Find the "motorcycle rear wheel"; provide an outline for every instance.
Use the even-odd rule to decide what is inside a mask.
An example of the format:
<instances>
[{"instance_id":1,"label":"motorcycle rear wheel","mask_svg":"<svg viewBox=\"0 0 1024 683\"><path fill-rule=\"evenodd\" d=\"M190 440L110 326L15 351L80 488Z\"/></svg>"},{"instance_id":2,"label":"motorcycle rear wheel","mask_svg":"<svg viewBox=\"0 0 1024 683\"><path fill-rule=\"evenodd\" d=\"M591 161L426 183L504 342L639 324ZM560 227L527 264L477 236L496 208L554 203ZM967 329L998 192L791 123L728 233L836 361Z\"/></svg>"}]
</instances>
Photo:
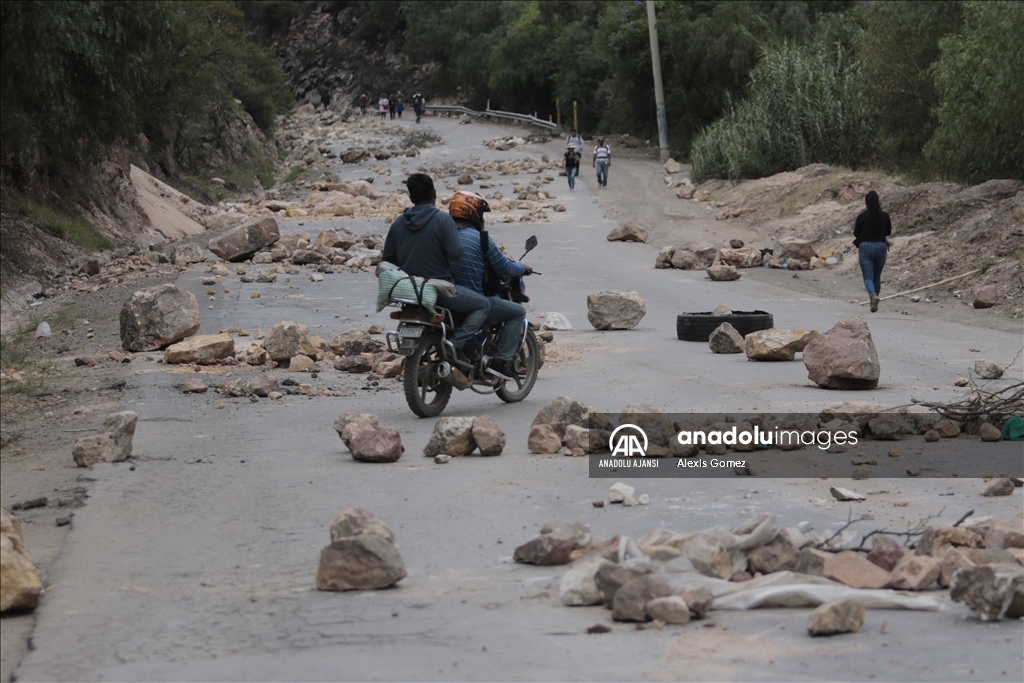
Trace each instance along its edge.
<instances>
[{"instance_id":1,"label":"motorcycle rear wheel","mask_svg":"<svg viewBox=\"0 0 1024 683\"><path fill-rule=\"evenodd\" d=\"M533 331L528 329L525 341L513 358L517 376L513 380L507 381L495 392L500 399L508 404L524 400L531 392L537 378L539 367L539 356L538 341Z\"/></svg>"},{"instance_id":2,"label":"motorcycle rear wheel","mask_svg":"<svg viewBox=\"0 0 1024 683\"><path fill-rule=\"evenodd\" d=\"M443 359L443 341L440 333L434 332L425 335L405 364L403 381L406 400L411 410L420 417L434 417L442 413L450 398L453 386L438 375L438 368Z\"/></svg>"}]
</instances>

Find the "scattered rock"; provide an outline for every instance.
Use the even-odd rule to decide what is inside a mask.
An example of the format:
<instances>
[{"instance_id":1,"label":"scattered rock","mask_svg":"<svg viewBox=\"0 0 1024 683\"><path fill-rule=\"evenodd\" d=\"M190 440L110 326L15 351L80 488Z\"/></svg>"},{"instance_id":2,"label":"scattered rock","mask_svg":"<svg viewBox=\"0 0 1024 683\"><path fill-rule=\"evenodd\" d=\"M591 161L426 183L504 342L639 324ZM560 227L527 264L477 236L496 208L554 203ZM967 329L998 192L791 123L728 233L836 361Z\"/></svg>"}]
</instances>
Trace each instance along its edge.
<instances>
[{"instance_id":1,"label":"scattered rock","mask_svg":"<svg viewBox=\"0 0 1024 683\"><path fill-rule=\"evenodd\" d=\"M158 350L196 333L200 326L199 307L194 295L180 290L173 284L166 284L136 291L122 307L119 318L121 344L124 349L133 352Z\"/></svg>"},{"instance_id":2,"label":"scattered rock","mask_svg":"<svg viewBox=\"0 0 1024 683\"><path fill-rule=\"evenodd\" d=\"M926 442L936 442L941 439L941 435L935 429L930 429L922 436Z\"/></svg>"},{"instance_id":3,"label":"scattered rock","mask_svg":"<svg viewBox=\"0 0 1024 683\"><path fill-rule=\"evenodd\" d=\"M711 591L707 587L699 585L691 585L676 593L683 598L690 610L693 617L699 619L704 618L710 610L713 603L714 597Z\"/></svg>"},{"instance_id":4,"label":"scattered rock","mask_svg":"<svg viewBox=\"0 0 1024 683\"><path fill-rule=\"evenodd\" d=\"M559 452L562 446L562 440L552 426L545 424L534 424L531 428L528 440L528 447L531 453L542 454L551 454Z\"/></svg>"},{"instance_id":5,"label":"scattered rock","mask_svg":"<svg viewBox=\"0 0 1024 683\"><path fill-rule=\"evenodd\" d=\"M560 531L541 535L515 549L513 557L515 561L543 566L567 564L571 561L572 552L575 547L574 537L572 533Z\"/></svg>"},{"instance_id":6,"label":"scattered rock","mask_svg":"<svg viewBox=\"0 0 1024 683\"><path fill-rule=\"evenodd\" d=\"M368 428L359 430L351 440L350 448L353 459L368 462L386 463L397 461L405 451L398 430L378 425L372 425Z\"/></svg>"},{"instance_id":7,"label":"scattered rock","mask_svg":"<svg viewBox=\"0 0 1024 683\"><path fill-rule=\"evenodd\" d=\"M434 456L440 454L447 454L457 457L466 456L473 452L476 448L472 433L474 418L470 417L442 417L437 420L430 438L423 452L425 456Z\"/></svg>"},{"instance_id":8,"label":"scattered rock","mask_svg":"<svg viewBox=\"0 0 1024 683\"><path fill-rule=\"evenodd\" d=\"M560 597L564 604L572 606L600 605L602 601L595 577L598 571L605 566L615 566L612 562L600 555L579 560L562 576L559 589Z\"/></svg>"},{"instance_id":9,"label":"scattered rock","mask_svg":"<svg viewBox=\"0 0 1024 683\"><path fill-rule=\"evenodd\" d=\"M975 309L981 309L993 307L1000 301L1000 289L995 285L981 285L974 288L973 295L973 305Z\"/></svg>"},{"instance_id":10,"label":"scattered rock","mask_svg":"<svg viewBox=\"0 0 1024 683\"><path fill-rule=\"evenodd\" d=\"M930 555L934 557L940 556L944 550L944 546L951 546L971 548L981 548L985 546L984 538L979 534L971 530L962 527L944 526L930 526L925 528L915 550L916 555Z\"/></svg>"},{"instance_id":11,"label":"scattered rock","mask_svg":"<svg viewBox=\"0 0 1024 683\"><path fill-rule=\"evenodd\" d=\"M261 373L247 382L245 388L247 394L262 397L269 397L271 393L276 392L279 387L278 380L276 376L270 373Z\"/></svg>"},{"instance_id":12,"label":"scattered rock","mask_svg":"<svg viewBox=\"0 0 1024 683\"><path fill-rule=\"evenodd\" d=\"M789 538L787 534L779 533L773 540L768 543L749 551L747 555L748 562L751 572L758 572L765 574L794 569L797 563L798 551Z\"/></svg>"},{"instance_id":13,"label":"scattered rock","mask_svg":"<svg viewBox=\"0 0 1024 683\"><path fill-rule=\"evenodd\" d=\"M742 249L745 245L744 241L739 239L731 239L729 242L730 247L733 249Z\"/></svg>"},{"instance_id":14,"label":"scattered rock","mask_svg":"<svg viewBox=\"0 0 1024 683\"><path fill-rule=\"evenodd\" d=\"M371 360L362 355L354 355L337 358L334 362L334 368L339 371L353 373L366 373L371 371L372 365Z\"/></svg>"},{"instance_id":15,"label":"scattered rock","mask_svg":"<svg viewBox=\"0 0 1024 683\"><path fill-rule=\"evenodd\" d=\"M877 386L880 375L880 364L867 323L863 318L855 317L841 321L828 331L811 341L803 351L803 358L810 379L822 387L832 389L870 389Z\"/></svg>"},{"instance_id":16,"label":"scattered rock","mask_svg":"<svg viewBox=\"0 0 1024 683\"><path fill-rule=\"evenodd\" d=\"M645 622L648 618L645 606L652 600L672 595L672 589L657 576L648 574L631 579L620 587L615 593L612 606L612 616L615 621Z\"/></svg>"},{"instance_id":17,"label":"scattered rock","mask_svg":"<svg viewBox=\"0 0 1024 683\"><path fill-rule=\"evenodd\" d=\"M822 604L813 611L808 621L807 627L810 634L816 636L858 632L863 625L866 617L864 605L858 598L848 598L841 600Z\"/></svg>"},{"instance_id":18,"label":"scattered rock","mask_svg":"<svg viewBox=\"0 0 1024 683\"><path fill-rule=\"evenodd\" d=\"M891 573L892 578L891 587L898 590L924 590L936 582L940 575L940 569L939 562L931 556L906 555L896 564Z\"/></svg>"},{"instance_id":19,"label":"scattered rock","mask_svg":"<svg viewBox=\"0 0 1024 683\"><path fill-rule=\"evenodd\" d=\"M306 328L293 321L280 321L269 331L263 340L263 346L270 358L278 363L290 362L295 356L302 355L309 357L316 356L316 350L308 340L306 336Z\"/></svg>"},{"instance_id":20,"label":"scattered rock","mask_svg":"<svg viewBox=\"0 0 1024 683\"><path fill-rule=\"evenodd\" d=\"M122 411L108 414L95 436L78 438L71 453L75 462L79 467L87 467L100 462L117 462L125 460L132 453L132 443L138 416L134 411Z\"/></svg>"},{"instance_id":21,"label":"scattered rock","mask_svg":"<svg viewBox=\"0 0 1024 683\"><path fill-rule=\"evenodd\" d=\"M671 158L670 158L664 163L663 167L666 173L672 174L676 174L681 173L682 167L678 162Z\"/></svg>"},{"instance_id":22,"label":"scattered rock","mask_svg":"<svg viewBox=\"0 0 1024 683\"><path fill-rule=\"evenodd\" d=\"M699 532L690 535L684 539L673 544L678 549L687 557L698 572L714 578L727 579L733 573L731 557L722 542L712 534L707 532Z\"/></svg>"},{"instance_id":23,"label":"scattered rock","mask_svg":"<svg viewBox=\"0 0 1024 683\"><path fill-rule=\"evenodd\" d=\"M501 454L506 444L506 435L493 421L489 416L473 418L471 430L473 440L483 456L496 456Z\"/></svg>"},{"instance_id":24,"label":"scattered rock","mask_svg":"<svg viewBox=\"0 0 1024 683\"><path fill-rule=\"evenodd\" d=\"M727 265L737 268L747 268L756 267L762 265L762 255L760 250L752 248L732 248L728 249L720 249L717 255L717 260Z\"/></svg>"},{"instance_id":25,"label":"scattered rock","mask_svg":"<svg viewBox=\"0 0 1024 683\"><path fill-rule=\"evenodd\" d=\"M385 346L381 341L374 339L365 331L354 331L337 336L328 343L330 350L337 355L344 357L353 356L364 353L377 353L384 350Z\"/></svg>"},{"instance_id":26,"label":"scattered rock","mask_svg":"<svg viewBox=\"0 0 1024 683\"><path fill-rule=\"evenodd\" d=\"M645 612L649 619L661 621L666 624L685 624L690 622L690 609L685 600L680 595L671 595L666 597L656 598L649 601L645 606Z\"/></svg>"},{"instance_id":27,"label":"scattered rock","mask_svg":"<svg viewBox=\"0 0 1024 683\"><path fill-rule=\"evenodd\" d=\"M706 261L690 250L683 248L676 248L672 253L670 263L672 267L685 270L697 270L705 268L710 265Z\"/></svg>"},{"instance_id":28,"label":"scattered rock","mask_svg":"<svg viewBox=\"0 0 1024 683\"><path fill-rule=\"evenodd\" d=\"M170 258L171 263L177 265L187 265L206 261L207 257L204 249L196 244L182 244L173 248Z\"/></svg>"},{"instance_id":29,"label":"scattered rock","mask_svg":"<svg viewBox=\"0 0 1024 683\"><path fill-rule=\"evenodd\" d=\"M724 322L715 329L710 335L708 344L711 351L717 354L724 354L743 353L745 346L744 338L729 322ZM720 315L718 312L713 315Z\"/></svg>"},{"instance_id":30,"label":"scattered rock","mask_svg":"<svg viewBox=\"0 0 1024 683\"><path fill-rule=\"evenodd\" d=\"M938 580L939 585L944 588L949 586L953 575L960 569L966 567L972 567L976 564L971 560L959 549L951 546L945 546L945 550L939 559L939 566L940 572Z\"/></svg>"},{"instance_id":31,"label":"scattered rock","mask_svg":"<svg viewBox=\"0 0 1024 683\"><path fill-rule=\"evenodd\" d=\"M744 337L744 350L749 360L768 361L789 361L794 360L796 352L804 351L809 343L820 336L815 330L797 329L791 330L776 328L752 332Z\"/></svg>"},{"instance_id":32,"label":"scattered rock","mask_svg":"<svg viewBox=\"0 0 1024 683\"><path fill-rule=\"evenodd\" d=\"M876 534L871 537L873 545L872 549L867 555L868 560L885 570L892 572L893 569L904 556L910 554L910 550L892 538L881 534Z\"/></svg>"},{"instance_id":33,"label":"scattered rock","mask_svg":"<svg viewBox=\"0 0 1024 683\"><path fill-rule=\"evenodd\" d=\"M956 422L947 418L945 418L940 420L933 425L933 429L937 431L942 438L950 438L958 436L961 431L960 425Z\"/></svg>"},{"instance_id":34,"label":"scattered rock","mask_svg":"<svg viewBox=\"0 0 1024 683\"><path fill-rule=\"evenodd\" d=\"M554 312L550 312L542 325L542 329L546 330L563 331L567 331L572 329L572 326L567 317L560 313Z\"/></svg>"},{"instance_id":35,"label":"scattered rock","mask_svg":"<svg viewBox=\"0 0 1024 683\"><path fill-rule=\"evenodd\" d=\"M331 541L335 542L342 539L363 534L374 534L393 542L396 540L393 531L390 526L374 514L363 509L353 507L345 510L337 517L331 527Z\"/></svg>"},{"instance_id":36,"label":"scattered rock","mask_svg":"<svg viewBox=\"0 0 1024 683\"><path fill-rule=\"evenodd\" d=\"M622 483L615 483L610 488L608 497L610 503L622 503L627 498L632 496L635 491L635 488L629 485Z\"/></svg>"},{"instance_id":37,"label":"scattered rock","mask_svg":"<svg viewBox=\"0 0 1024 683\"><path fill-rule=\"evenodd\" d=\"M741 277L741 273L732 265L714 265L706 268L706 272L710 279L714 281L730 281L737 280Z\"/></svg>"},{"instance_id":38,"label":"scattered rock","mask_svg":"<svg viewBox=\"0 0 1024 683\"><path fill-rule=\"evenodd\" d=\"M987 497L997 497L1008 496L1012 494L1015 488L1012 480L1008 478L998 478L990 481L980 494Z\"/></svg>"},{"instance_id":39,"label":"scattered rock","mask_svg":"<svg viewBox=\"0 0 1024 683\"><path fill-rule=\"evenodd\" d=\"M855 588L886 588L892 579L889 572L870 562L858 553L851 551L842 551L827 558L823 567L823 576Z\"/></svg>"},{"instance_id":40,"label":"scattered rock","mask_svg":"<svg viewBox=\"0 0 1024 683\"><path fill-rule=\"evenodd\" d=\"M964 387L968 386L970 382L968 378L963 377L959 377L955 380L954 385L958 387Z\"/></svg>"},{"instance_id":41,"label":"scattered rock","mask_svg":"<svg viewBox=\"0 0 1024 683\"><path fill-rule=\"evenodd\" d=\"M863 495L845 488L832 486L829 491L835 499L842 501L862 501L866 499Z\"/></svg>"},{"instance_id":42,"label":"scattered rock","mask_svg":"<svg viewBox=\"0 0 1024 683\"><path fill-rule=\"evenodd\" d=\"M985 565L958 569L950 581L950 596L956 602L961 602L974 609L977 617L983 621L998 621L1013 603L1015 592L1020 591L1024 577L1024 569L1018 565Z\"/></svg>"},{"instance_id":43,"label":"scattered rock","mask_svg":"<svg viewBox=\"0 0 1024 683\"><path fill-rule=\"evenodd\" d=\"M319 590L341 591L348 590L369 590L383 588L393 585L408 575L392 534L382 534L383 529L390 533L390 528L370 513L357 509L360 517L371 520L367 528L367 523L360 526L353 524L357 533L346 536L341 536L347 523L339 524L341 517L332 528L332 543L322 550L315 584Z\"/></svg>"},{"instance_id":44,"label":"scattered rock","mask_svg":"<svg viewBox=\"0 0 1024 683\"><path fill-rule=\"evenodd\" d=\"M164 362L168 364L178 364L199 363L226 358L234 353L234 340L227 334L216 334L214 335L197 335L183 341L168 346L164 352Z\"/></svg>"},{"instance_id":45,"label":"scattered rock","mask_svg":"<svg viewBox=\"0 0 1024 683\"><path fill-rule=\"evenodd\" d=\"M446 454L440 454L435 456L434 455L434 460L435 464L446 464L450 462L453 456Z\"/></svg>"},{"instance_id":46,"label":"scattered rock","mask_svg":"<svg viewBox=\"0 0 1024 683\"><path fill-rule=\"evenodd\" d=\"M371 414L365 413L346 412L336 419L333 426L338 433L346 447L351 451L352 449L352 442L358 434L364 431L368 431L374 427L381 426L377 417Z\"/></svg>"},{"instance_id":47,"label":"scattered rock","mask_svg":"<svg viewBox=\"0 0 1024 683\"><path fill-rule=\"evenodd\" d=\"M288 370L292 372L315 372L319 370L319 367L313 359L306 355L302 354L297 354L289 359L287 365Z\"/></svg>"},{"instance_id":48,"label":"scattered rock","mask_svg":"<svg viewBox=\"0 0 1024 683\"><path fill-rule=\"evenodd\" d=\"M609 290L599 292L589 295L587 299L588 315L588 320L597 330L630 329L635 327L646 314L646 308L643 301L637 292L625 290Z\"/></svg>"},{"instance_id":49,"label":"scattered rock","mask_svg":"<svg viewBox=\"0 0 1024 683\"><path fill-rule=\"evenodd\" d=\"M980 359L975 362L974 371L980 378L989 380L998 379L1002 377L1004 369L998 365L988 360Z\"/></svg>"},{"instance_id":50,"label":"scattered rock","mask_svg":"<svg viewBox=\"0 0 1024 683\"><path fill-rule=\"evenodd\" d=\"M238 261L243 260L260 250L269 246L280 239L280 234L276 220L270 217L260 217L242 224L230 230L209 242L208 249L221 258L228 261Z\"/></svg>"},{"instance_id":51,"label":"scattered rock","mask_svg":"<svg viewBox=\"0 0 1024 683\"><path fill-rule=\"evenodd\" d=\"M191 378L193 379L186 380L182 386L182 393L204 393L208 391L208 387L201 379Z\"/></svg>"},{"instance_id":52,"label":"scattered rock","mask_svg":"<svg viewBox=\"0 0 1024 683\"><path fill-rule=\"evenodd\" d=\"M610 232L607 236L607 241L626 241L646 243L648 240L648 233L634 222L625 222Z\"/></svg>"},{"instance_id":53,"label":"scattered rock","mask_svg":"<svg viewBox=\"0 0 1024 683\"><path fill-rule=\"evenodd\" d=\"M373 367L373 371L381 377L387 379L398 378L402 376L405 362L405 357L400 356L389 360L383 360L377 363Z\"/></svg>"},{"instance_id":54,"label":"scattered rock","mask_svg":"<svg viewBox=\"0 0 1024 683\"><path fill-rule=\"evenodd\" d=\"M783 262L791 259L808 262L817 255L811 242L803 239L792 237L783 237L778 240L773 250L773 256Z\"/></svg>"},{"instance_id":55,"label":"scattered rock","mask_svg":"<svg viewBox=\"0 0 1024 683\"><path fill-rule=\"evenodd\" d=\"M825 563L833 554L813 548L803 548L800 552L797 559L795 571L799 573L815 576L824 576L824 567Z\"/></svg>"},{"instance_id":56,"label":"scattered rock","mask_svg":"<svg viewBox=\"0 0 1024 683\"><path fill-rule=\"evenodd\" d=\"M612 563L608 565L601 565L595 575L595 581L604 605L609 608L613 607L615 594L624 585L633 579L650 573L651 569L649 565L639 566L631 566Z\"/></svg>"}]
</instances>

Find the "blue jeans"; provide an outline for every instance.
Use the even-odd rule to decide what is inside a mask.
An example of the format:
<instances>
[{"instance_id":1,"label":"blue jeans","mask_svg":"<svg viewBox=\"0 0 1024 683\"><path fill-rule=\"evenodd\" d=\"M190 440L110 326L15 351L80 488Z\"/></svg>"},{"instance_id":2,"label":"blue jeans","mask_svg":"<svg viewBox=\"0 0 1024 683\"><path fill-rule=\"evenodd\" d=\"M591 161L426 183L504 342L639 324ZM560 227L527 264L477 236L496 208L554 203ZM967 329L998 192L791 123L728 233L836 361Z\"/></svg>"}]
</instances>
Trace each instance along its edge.
<instances>
[{"instance_id":1,"label":"blue jeans","mask_svg":"<svg viewBox=\"0 0 1024 683\"><path fill-rule=\"evenodd\" d=\"M466 314L463 323L459 326L450 340L455 349L463 349L468 341L479 331L488 318L492 302L485 296L465 287L456 287L457 295L453 298L438 296L437 305L455 312Z\"/></svg>"},{"instance_id":2,"label":"blue jeans","mask_svg":"<svg viewBox=\"0 0 1024 683\"><path fill-rule=\"evenodd\" d=\"M600 186L605 187L607 186L609 163L608 161L604 161L598 160L596 163L597 179Z\"/></svg>"},{"instance_id":3,"label":"blue jeans","mask_svg":"<svg viewBox=\"0 0 1024 683\"><path fill-rule=\"evenodd\" d=\"M524 307L520 304L496 297L489 297L490 307L490 312L486 319L487 323L498 322L505 323L496 341L495 358L501 360L511 360L523 341L526 323L526 312Z\"/></svg>"},{"instance_id":4,"label":"blue jeans","mask_svg":"<svg viewBox=\"0 0 1024 683\"><path fill-rule=\"evenodd\" d=\"M859 245L858 252L859 262L866 290L869 295L879 295L881 288L881 274L887 258L888 245L884 242L863 242Z\"/></svg>"},{"instance_id":5,"label":"blue jeans","mask_svg":"<svg viewBox=\"0 0 1024 683\"><path fill-rule=\"evenodd\" d=\"M569 188L574 190L575 180L578 173L578 166L566 169L566 173L568 180Z\"/></svg>"}]
</instances>

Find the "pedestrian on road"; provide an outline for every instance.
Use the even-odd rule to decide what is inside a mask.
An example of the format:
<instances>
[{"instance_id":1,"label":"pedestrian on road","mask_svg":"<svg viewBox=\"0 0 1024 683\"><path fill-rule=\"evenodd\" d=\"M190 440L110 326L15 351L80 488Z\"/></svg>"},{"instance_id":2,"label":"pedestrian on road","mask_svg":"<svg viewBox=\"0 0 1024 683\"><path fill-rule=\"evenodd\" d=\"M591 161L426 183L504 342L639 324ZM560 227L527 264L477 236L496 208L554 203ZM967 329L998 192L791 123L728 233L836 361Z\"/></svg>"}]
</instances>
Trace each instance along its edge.
<instances>
[{"instance_id":1,"label":"pedestrian on road","mask_svg":"<svg viewBox=\"0 0 1024 683\"><path fill-rule=\"evenodd\" d=\"M393 94L389 99L389 110L390 120L394 120L396 115L396 98L397 96Z\"/></svg>"},{"instance_id":2,"label":"pedestrian on road","mask_svg":"<svg viewBox=\"0 0 1024 683\"><path fill-rule=\"evenodd\" d=\"M579 169L579 158L574 147L569 147L565 153L565 169L570 191L574 190L575 182Z\"/></svg>"},{"instance_id":3,"label":"pedestrian on road","mask_svg":"<svg viewBox=\"0 0 1024 683\"><path fill-rule=\"evenodd\" d=\"M584 141L575 128L570 131L570 135L566 140L566 147L574 149L578 158L582 159L584 146Z\"/></svg>"},{"instance_id":4,"label":"pedestrian on road","mask_svg":"<svg viewBox=\"0 0 1024 683\"><path fill-rule=\"evenodd\" d=\"M422 116L423 102L422 95L419 93L415 93L413 96L413 106L416 117L416 123L420 123L421 117Z\"/></svg>"},{"instance_id":5,"label":"pedestrian on road","mask_svg":"<svg viewBox=\"0 0 1024 683\"><path fill-rule=\"evenodd\" d=\"M886 261L892 228L889 214L880 209L880 198L874 190L868 192L865 198L866 210L858 215L855 222L854 234L855 238L853 243L858 249L859 262L866 290L869 295L871 312L877 312L881 287L881 275Z\"/></svg>"},{"instance_id":6,"label":"pedestrian on road","mask_svg":"<svg viewBox=\"0 0 1024 683\"><path fill-rule=\"evenodd\" d=\"M599 137L598 142L593 151L592 166L596 169L599 186L607 188L608 172L610 167L611 155L610 148L606 145L604 137Z\"/></svg>"},{"instance_id":7,"label":"pedestrian on road","mask_svg":"<svg viewBox=\"0 0 1024 683\"><path fill-rule=\"evenodd\" d=\"M404 103L404 96L400 90L396 93L396 101L395 110L399 119L401 119L405 108Z\"/></svg>"},{"instance_id":8,"label":"pedestrian on road","mask_svg":"<svg viewBox=\"0 0 1024 683\"><path fill-rule=\"evenodd\" d=\"M362 94L359 99L359 104L361 115L365 116L367 112L367 108L368 100L366 94Z\"/></svg>"},{"instance_id":9,"label":"pedestrian on road","mask_svg":"<svg viewBox=\"0 0 1024 683\"><path fill-rule=\"evenodd\" d=\"M389 101L386 93L381 93L378 105L381 119L383 121L387 115L389 110Z\"/></svg>"}]
</instances>

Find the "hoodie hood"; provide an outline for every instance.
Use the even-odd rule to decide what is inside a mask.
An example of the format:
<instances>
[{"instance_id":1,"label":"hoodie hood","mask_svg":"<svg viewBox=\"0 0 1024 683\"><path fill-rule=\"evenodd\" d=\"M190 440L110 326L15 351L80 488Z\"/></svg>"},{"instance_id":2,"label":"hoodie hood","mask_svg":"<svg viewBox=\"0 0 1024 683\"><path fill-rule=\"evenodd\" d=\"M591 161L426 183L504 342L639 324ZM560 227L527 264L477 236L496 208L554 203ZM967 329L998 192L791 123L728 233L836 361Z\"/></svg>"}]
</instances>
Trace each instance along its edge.
<instances>
[{"instance_id":1,"label":"hoodie hood","mask_svg":"<svg viewBox=\"0 0 1024 683\"><path fill-rule=\"evenodd\" d=\"M430 204L424 204L406 208L402 215L405 222L405 227L411 232L419 232L425 227L439 210L434 206Z\"/></svg>"}]
</instances>

